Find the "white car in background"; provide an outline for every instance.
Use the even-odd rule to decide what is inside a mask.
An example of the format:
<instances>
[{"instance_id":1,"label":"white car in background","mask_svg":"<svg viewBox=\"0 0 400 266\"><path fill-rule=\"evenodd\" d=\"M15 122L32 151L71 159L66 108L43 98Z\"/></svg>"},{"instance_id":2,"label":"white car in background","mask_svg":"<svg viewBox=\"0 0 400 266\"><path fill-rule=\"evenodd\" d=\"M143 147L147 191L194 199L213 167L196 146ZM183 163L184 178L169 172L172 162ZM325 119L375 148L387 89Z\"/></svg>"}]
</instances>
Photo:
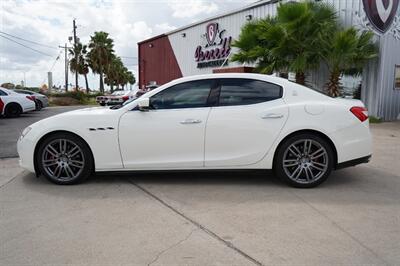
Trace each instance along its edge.
<instances>
[{"instance_id":1,"label":"white car in background","mask_svg":"<svg viewBox=\"0 0 400 266\"><path fill-rule=\"evenodd\" d=\"M3 115L7 117L18 117L22 113L30 112L31 111L35 111L36 107L35 102L35 97L30 95L25 95L14 92L14 91L3 88L0 88L0 97L3 103L3 109L0 115Z\"/></svg>"},{"instance_id":2,"label":"white car in background","mask_svg":"<svg viewBox=\"0 0 400 266\"><path fill-rule=\"evenodd\" d=\"M136 92L138 91L129 91L131 90L125 91L121 90L119 91L114 91L111 95L97 96L96 98L96 102L102 106L109 105L117 105L122 104L126 101L136 98Z\"/></svg>"},{"instance_id":3,"label":"white car in background","mask_svg":"<svg viewBox=\"0 0 400 266\"><path fill-rule=\"evenodd\" d=\"M20 94L30 95L35 97L36 110L38 111L49 106L49 101L47 96L33 91L20 89L14 89L13 91Z\"/></svg>"},{"instance_id":4,"label":"white car in background","mask_svg":"<svg viewBox=\"0 0 400 266\"><path fill-rule=\"evenodd\" d=\"M181 78L161 86L117 108L89 108L65 113L42 120L26 128L17 143L21 166L58 184L74 184L82 181L94 172L123 171L247 169L273 169L276 175L289 184L296 187L314 187L325 181L333 170L369 161L372 153L368 114L362 102L357 100L335 99L284 79L265 75L232 73L228 74L213 74Z\"/></svg>"}]
</instances>

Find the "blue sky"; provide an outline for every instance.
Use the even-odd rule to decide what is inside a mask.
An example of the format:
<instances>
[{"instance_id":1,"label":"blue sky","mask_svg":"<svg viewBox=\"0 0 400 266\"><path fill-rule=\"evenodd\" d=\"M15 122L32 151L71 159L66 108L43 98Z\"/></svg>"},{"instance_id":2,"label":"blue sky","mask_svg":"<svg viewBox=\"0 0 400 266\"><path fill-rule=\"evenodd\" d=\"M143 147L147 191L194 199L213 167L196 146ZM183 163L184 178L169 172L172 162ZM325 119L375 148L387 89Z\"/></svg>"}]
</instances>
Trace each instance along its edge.
<instances>
[{"instance_id":1,"label":"blue sky","mask_svg":"<svg viewBox=\"0 0 400 266\"><path fill-rule=\"evenodd\" d=\"M50 47L45 47L15 39L13 39L40 51L48 55L40 54L0 37L0 83L7 82L20 83L25 74L27 86L39 86L47 81L47 73L55 62L53 73L53 84L58 85L64 84L64 53L62 52L59 60L55 60L61 51L58 46L68 42L68 36L72 36L72 19L76 18L78 27L77 32L82 42L87 43L92 32L101 30L108 32L114 40L116 53L121 56L125 56L124 62L136 75L137 71L137 60L127 57L137 57L137 42L145 39L174 29L202 19L242 7L254 1L250 0L243 1L237 0L151 0L100 0L86 1L82 0L20 1L2 0L0 15L1 19L0 31L40 43L45 44ZM98 88L98 76L89 74L90 88ZM83 77L79 78L82 87L84 83ZM71 74L69 81L73 81Z\"/></svg>"}]
</instances>

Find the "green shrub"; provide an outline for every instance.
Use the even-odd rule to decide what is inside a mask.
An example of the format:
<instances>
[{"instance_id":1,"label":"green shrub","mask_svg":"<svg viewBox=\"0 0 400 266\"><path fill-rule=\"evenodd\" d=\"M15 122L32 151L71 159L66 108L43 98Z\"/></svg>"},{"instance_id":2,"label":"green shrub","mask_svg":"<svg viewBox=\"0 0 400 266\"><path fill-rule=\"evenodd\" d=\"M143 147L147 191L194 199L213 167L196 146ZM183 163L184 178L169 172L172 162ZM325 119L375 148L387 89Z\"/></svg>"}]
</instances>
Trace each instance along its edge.
<instances>
[{"instance_id":1,"label":"green shrub","mask_svg":"<svg viewBox=\"0 0 400 266\"><path fill-rule=\"evenodd\" d=\"M52 93L48 95L51 98L71 98L76 100L80 103L78 104L95 104L95 100L97 96L101 95L103 95L99 93L89 94L84 93L86 92L78 91L68 91L70 92L60 93Z\"/></svg>"}]
</instances>

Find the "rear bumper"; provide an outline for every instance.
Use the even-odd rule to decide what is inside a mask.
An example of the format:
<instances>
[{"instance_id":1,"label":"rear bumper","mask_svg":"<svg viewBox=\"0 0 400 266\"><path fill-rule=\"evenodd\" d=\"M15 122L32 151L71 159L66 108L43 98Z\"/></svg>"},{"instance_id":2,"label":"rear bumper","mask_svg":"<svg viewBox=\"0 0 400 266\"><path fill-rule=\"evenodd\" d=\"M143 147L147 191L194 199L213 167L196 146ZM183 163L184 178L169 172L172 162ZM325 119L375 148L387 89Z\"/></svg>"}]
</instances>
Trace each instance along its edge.
<instances>
[{"instance_id":1,"label":"rear bumper","mask_svg":"<svg viewBox=\"0 0 400 266\"><path fill-rule=\"evenodd\" d=\"M345 168L355 166L360 164L367 163L369 162L372 156L373 155L368 155L370 156L367 156L359 158L344 162L337 164L336 169L336 170Z\"/></svg>"},{"instance_id":2,"label":"rear bumper","mask_svg":"<svg viewBox=\"0 0 400 266\"><path fill-rule=\"evenodd\" d=\"M363 123L356 123L349 127L339 130L328 135L331 139L335 145L337 152L337 161L338 165L351 161L356 160L370 156L373 152L372 151L372 137L369 128L368 121Z\"/></svg>"},{"instance_id":3,"label":"rear bumper","mask_svg":"<svg viewBox=\"0 0 400 266\"><path fill-rule=\"evenodd\" d=\"M39 98L40 102L41 101L43 109L44 108L45 108L49 106L49 103L47 98Z\"/></svg>"},{"instance_id":4,"label":"rear bumper","mask_svg":"<svg viewBox=\"0 0 400 266\"><path fill-rule=\"evenodd\" d=\"M23 111L24 113L34 111L36 110L36 107L35 106L31 107L33 106L28 106L30 107L25 107Z\"/></svg>"}]
</instances>

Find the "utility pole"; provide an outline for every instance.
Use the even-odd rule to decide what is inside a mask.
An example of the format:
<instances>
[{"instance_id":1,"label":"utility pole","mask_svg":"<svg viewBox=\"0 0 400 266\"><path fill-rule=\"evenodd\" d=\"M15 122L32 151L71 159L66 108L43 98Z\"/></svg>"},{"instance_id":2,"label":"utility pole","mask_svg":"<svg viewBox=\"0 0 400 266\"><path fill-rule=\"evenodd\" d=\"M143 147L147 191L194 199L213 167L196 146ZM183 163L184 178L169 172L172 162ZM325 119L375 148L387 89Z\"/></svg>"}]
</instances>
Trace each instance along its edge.
<instances>
[{"instance_id":1,"label":"utility pole","mask_svg":"<svg viewBox=\"0 0 400 266\"><path fill-rule=\"evenodd\" d=\"M77 25L76 27L75 19L73 19L73 32L74 48L75 62L78 63L78 54L76 53L77 41L76 31ZM75 89L77 90L79 89L78 78L78 73L79 72L75 71Z\"/></svg>"},{"instance_id":2,"label":"utility pole","mask_svg":"<svg viewBox=\"0 0 400 266\"><path fill-rule=\"evenodd\" d=\"M67 93L68 89L68 74L69 70L68 68L69 64L68 61L68 57L67 53L68 49L72 48L73 47L69 47L68 48L67 43L65 43L65 46L59 46L59 48L61 48L65 49L65 89Z\"/></svg>"}]
</instances>

